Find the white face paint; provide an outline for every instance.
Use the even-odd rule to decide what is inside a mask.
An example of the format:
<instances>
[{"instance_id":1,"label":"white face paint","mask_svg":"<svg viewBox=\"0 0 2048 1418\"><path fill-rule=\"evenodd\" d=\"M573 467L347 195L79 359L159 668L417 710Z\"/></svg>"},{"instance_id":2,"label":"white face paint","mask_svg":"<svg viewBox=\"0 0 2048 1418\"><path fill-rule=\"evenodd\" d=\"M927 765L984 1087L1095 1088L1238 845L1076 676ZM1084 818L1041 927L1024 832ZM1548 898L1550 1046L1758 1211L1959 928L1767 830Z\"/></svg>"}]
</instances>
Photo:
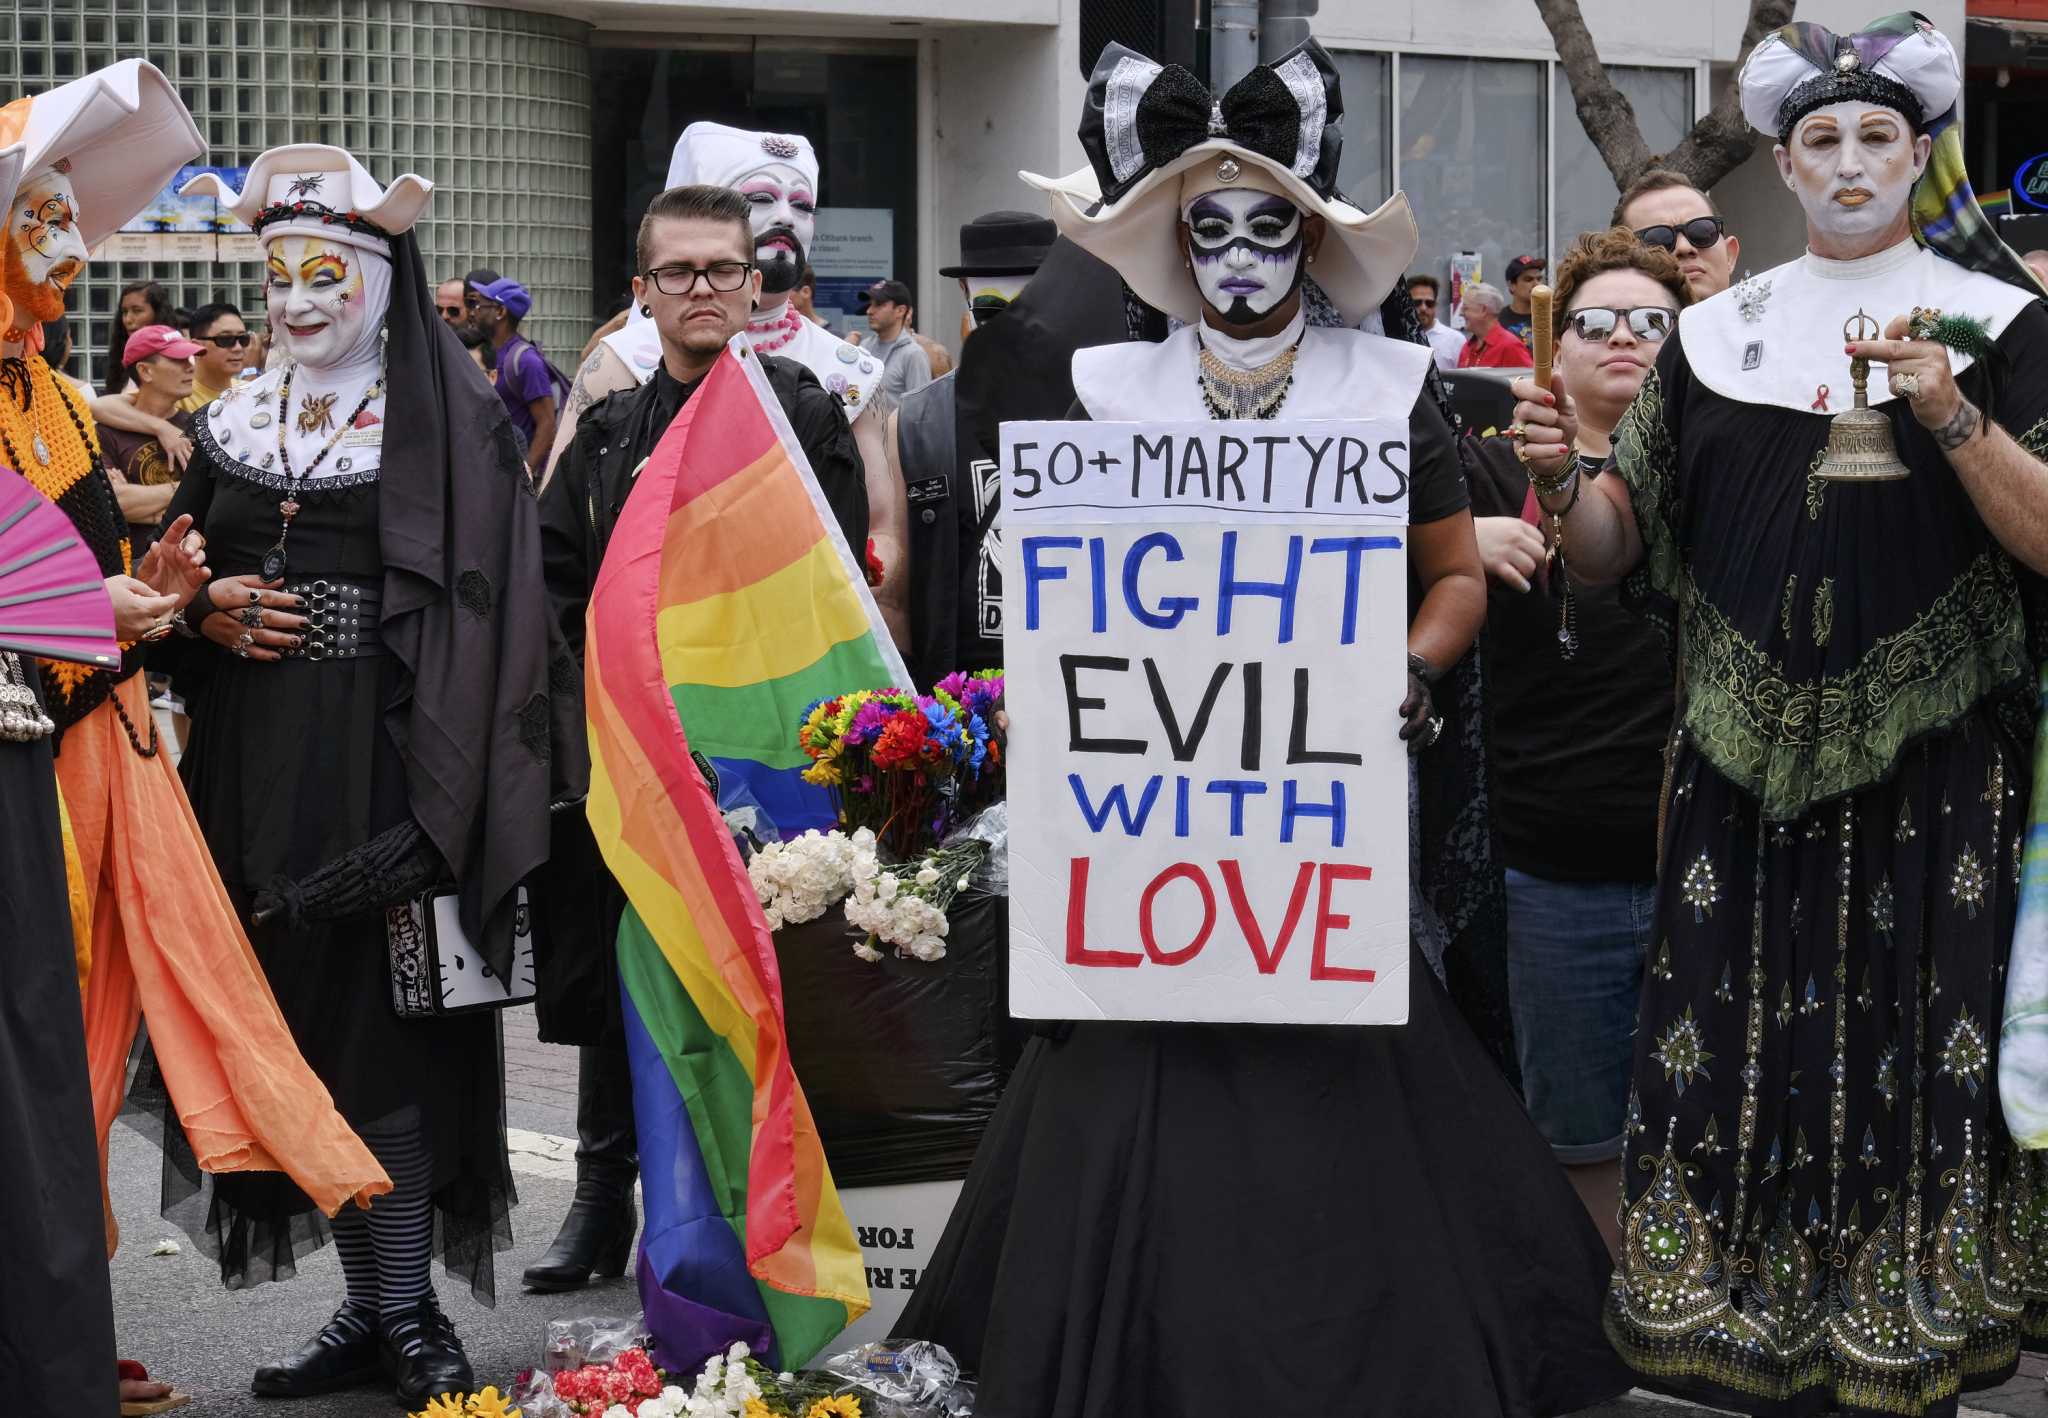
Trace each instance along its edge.
<instances>
[{"instance_id":1,"label":"white face paint","mask_svg":"<svg viewBox=\"0 0 2048 1418\"><path fill-rule=\"evenodd\" d=\"M337 366L350 359L364 344L366 332L374 332L385 314L382 303L370 299L364 265L378 258L353 246L312 236L289 235L268 244L266 279L267 308L272 329L284 333L291 356L315 369Z\"/></svg>"},{"instance_id":2,"label":"white face paint","mask_svg":"<svg viewBox=\"0 0 2048 1418\"><path fill-rule=\"evenodd\" d=\"M64 290L85 270L89 255L76 225L76 203L70 176L48 168L25 181L16 191L9 221L6 293L17 305L17 319L23 311L38 321L57 318L64 313Z\"/></svg>"},{"instance_id":3,"label":"white face paint","mask_svg":"<svg viewBox=\"0 0 2048 1418\"><path fill-rule=\"evenodd\" d=\"M755 260L763 272L763 292L777 295L795 288L816 233L816 196L809 178L793 166L772 162L747 174L733 184L751 203L751 222L756 241Z\"/></svg>"},{"instance_id":4,"label":"white face paint","mask_svg":"<svg viewBox=\"0 0 2048 1418\"><path fill-rule=\"evenodd\" d=\"M1188 203L1184 216L1191 232L1190 257L1197 285L1207 305L1228 324L1253 324L1277 307L1297 288L1302 274L1303 222L1301 211L1284 197L1253 190L1225 189L1202 193Z\"/></svg>"},{"instance_id":5,"label":"white face paint","mask_svg":"<svg viewBox=\"0 0 2048 1418\"><path fill-rule=\"evenodd\" d=\"M1895 110L1863 102L1843 102L1818 108L1797 123L1789 145L1775 149L1782 177L1799 199L1811 231L1832 249L1821 254L1869 254L1856 248L1896 230L1903 221L1914 183L1926 165L1928 145Z\"/></svg>"}]
</instances>

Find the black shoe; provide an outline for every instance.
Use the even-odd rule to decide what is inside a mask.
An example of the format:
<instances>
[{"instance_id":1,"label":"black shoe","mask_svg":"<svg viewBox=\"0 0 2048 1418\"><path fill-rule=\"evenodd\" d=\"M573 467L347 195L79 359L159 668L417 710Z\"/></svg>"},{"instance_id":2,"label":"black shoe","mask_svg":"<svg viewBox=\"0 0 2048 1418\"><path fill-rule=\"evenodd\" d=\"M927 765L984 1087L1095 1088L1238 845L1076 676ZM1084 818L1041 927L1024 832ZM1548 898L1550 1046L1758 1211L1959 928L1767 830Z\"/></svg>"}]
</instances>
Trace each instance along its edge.
<instances>
[{"instance_id":1,"label":"black shoe","mask_svg":"<svg viewBox=\"0 0 2048 1418\"><path fill-rule=\"evenodd\" d=\"M397 1398L410 1409L422 1406L430 1399L448 1393L467 1393L475 1387L474 1372L452 1324L431 1296L396 1318L385 1318L380 1327L383 1362L396 1384Z\"/></svg>"},{"instance_id":2,"label":"black shoe","mask_svg":"<svg viewBox=\"0 0 2048 1418\"><path fill-rule=\"evenodd\" d=\"M523 1281L528 1290L545 1293L583 1288L593 1276L612 1278L624 1275L638 1224L629 1181L623 1196L614 1188L579 1181L575 1199L554 1242L540 1259L523 1273Z\"/></svg>"},{"instance_id":3,"label":"black shoe","mask_svg":"<svg viewBox=\"0 0 2048 1418\"><path fill-rule=\"evenodd\" d=\"M318 1394L363 1384L380 1378L379 1339L373 1326L344 1309L336 1314L313 1339L283 1363L265 1366L254 1374L250 1391L260 1397L295 1397Z\"/></svg>"}]
</instances>

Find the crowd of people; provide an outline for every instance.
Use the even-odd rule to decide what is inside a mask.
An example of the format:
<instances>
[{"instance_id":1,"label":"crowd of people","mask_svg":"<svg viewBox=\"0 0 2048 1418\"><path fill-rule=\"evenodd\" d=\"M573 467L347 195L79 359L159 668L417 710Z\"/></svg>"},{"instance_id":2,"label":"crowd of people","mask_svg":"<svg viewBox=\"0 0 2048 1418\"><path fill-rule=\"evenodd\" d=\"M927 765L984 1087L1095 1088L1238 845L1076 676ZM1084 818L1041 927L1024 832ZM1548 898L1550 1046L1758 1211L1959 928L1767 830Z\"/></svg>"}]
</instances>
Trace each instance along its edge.
<instances>
[{"instance_id":1,"label":"crowd of people","mask_svg":"<svg viewBox=\"0 0 2048 1418\"><path fill-rule=\"evenodd\" d=\"M497 1015L394 1007L391 913L440 896L499 975L532 934L542 1038L580 1049L576 1197L525 1285L567 1291L628 1267L640 1160L614 945L627 902L582 813L584 617L639 469L730 347L743 339L917 683L1003 665L1000 424L1017 419L1392 419L1408 427L1408 653L1400 703L1358 707L1357 732L1399 733L1412 757L1411 1009L1405 1026L1357 1029L1071 1022L1029 1041L899 1333L942 1343L980 1376L981 1412L1071 1417L1134 1410L1566 1414L1639 1384L1749 1414L1946 1415L2048 1333L2048 1175L2008 1125L2036 1082L1999 1064L2036 794L2048 603L2048 318L2041 278L1990 232L1961 168L1955 50L1908 15L1847 36L1795 23L1761 41L1736 80L1807 223L1805 256L1739 280L1740 236L1683 173L1644 172L1556 258L1516 256L1495 287L1415 271L1416 227L1401 193L1367 213L1340 192L1342 86L1312 41L1216 98L1190 74L1111 44L1091 77L1079 173L1036 178L1051 213L989 212L959 233L960 354L918 334L908 285L876 281L857 342L818 320L809 265L821 172L809 137L691 123L638 227L631 300L564 372L522 330L535 302L519 279L482 267L430 287L414 230L433 185L309 143L264 152L240 189L197 179L262 239L266 310L172 309L155 283L127 287L98 389L64 379L64 292L98 244L203 147L170 82L134 59L33 97L42 117L0 159L20 222L7 235L3 458L70 517L104 575L124 657L99 669L0 652L0 927L13 987L0 1007L0 1115L23 1154L0 1179L0 1351L23 1411L101 1413L166 1389L116 1372L104 1202L108 1130L124 1108L153 1117L168 1158L163 1204L237 1287L286 1278L310 1246L337 1246L345 1292L326 1326L251 1380L278 1399L384 1382L411 1405L477 1382L429 1275L433 1257L488 1304L511 1212ZM1875 411L1903 477L1841 481L1830 463L1845 410ZM1459 419L1444 373L1498 369L1513 412L1492 428ZM1197 90L1213 116L1181 132L1153 118ZM1215 1237L1239 1252L1220 1284Z\"/></svg>"}]
</instances>

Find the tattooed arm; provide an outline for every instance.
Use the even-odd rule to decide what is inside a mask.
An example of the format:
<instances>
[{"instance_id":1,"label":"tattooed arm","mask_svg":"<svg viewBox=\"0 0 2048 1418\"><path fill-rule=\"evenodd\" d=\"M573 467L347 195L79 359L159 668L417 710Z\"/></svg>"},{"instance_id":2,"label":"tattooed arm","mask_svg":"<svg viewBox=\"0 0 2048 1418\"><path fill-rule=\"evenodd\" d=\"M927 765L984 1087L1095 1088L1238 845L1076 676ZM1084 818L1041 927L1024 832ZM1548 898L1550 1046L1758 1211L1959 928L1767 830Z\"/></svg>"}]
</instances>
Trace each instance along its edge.
<instances>
[{"instance_id":1,"label":"tattooed arm","mask_svg":"<svg viewBox=\"0 0 2048 1418\"><path fill-rule=\"evenodd\" d=\"M548 477L572 440L583 412L599 399L613 392L632 389L637 384L625 363L609 346L600 345L580 366L554 432L552 445L540 486L544 488Z\"/></svg>"}]
</instances>

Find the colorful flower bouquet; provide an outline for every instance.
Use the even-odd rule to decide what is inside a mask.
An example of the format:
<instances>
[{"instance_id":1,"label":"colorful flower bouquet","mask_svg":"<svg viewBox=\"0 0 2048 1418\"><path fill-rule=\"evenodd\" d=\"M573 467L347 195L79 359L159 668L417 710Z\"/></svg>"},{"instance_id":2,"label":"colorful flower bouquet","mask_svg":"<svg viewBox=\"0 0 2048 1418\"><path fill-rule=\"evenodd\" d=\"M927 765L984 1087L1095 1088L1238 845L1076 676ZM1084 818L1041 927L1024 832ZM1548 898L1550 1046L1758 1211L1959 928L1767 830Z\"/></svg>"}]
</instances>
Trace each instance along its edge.
<instances>
[{"instance_id":1,"label":"colorful flower bouquet","mask_svg":"<svg viewBox=\"0 0 2048 1418\"><path fill-rule=\"evenodd\" d=\"M896 689L862 690L817 701L806 710L798 727L798 744L812 761L804 779L833 790L843 828L869 828L895 860L906 860L944 836L950 825L972 812L974 805L1001 797L1001 745L992 720L1004 686L1000 672L948 676L927 696Z\"/></svg>"}]
</instances>

